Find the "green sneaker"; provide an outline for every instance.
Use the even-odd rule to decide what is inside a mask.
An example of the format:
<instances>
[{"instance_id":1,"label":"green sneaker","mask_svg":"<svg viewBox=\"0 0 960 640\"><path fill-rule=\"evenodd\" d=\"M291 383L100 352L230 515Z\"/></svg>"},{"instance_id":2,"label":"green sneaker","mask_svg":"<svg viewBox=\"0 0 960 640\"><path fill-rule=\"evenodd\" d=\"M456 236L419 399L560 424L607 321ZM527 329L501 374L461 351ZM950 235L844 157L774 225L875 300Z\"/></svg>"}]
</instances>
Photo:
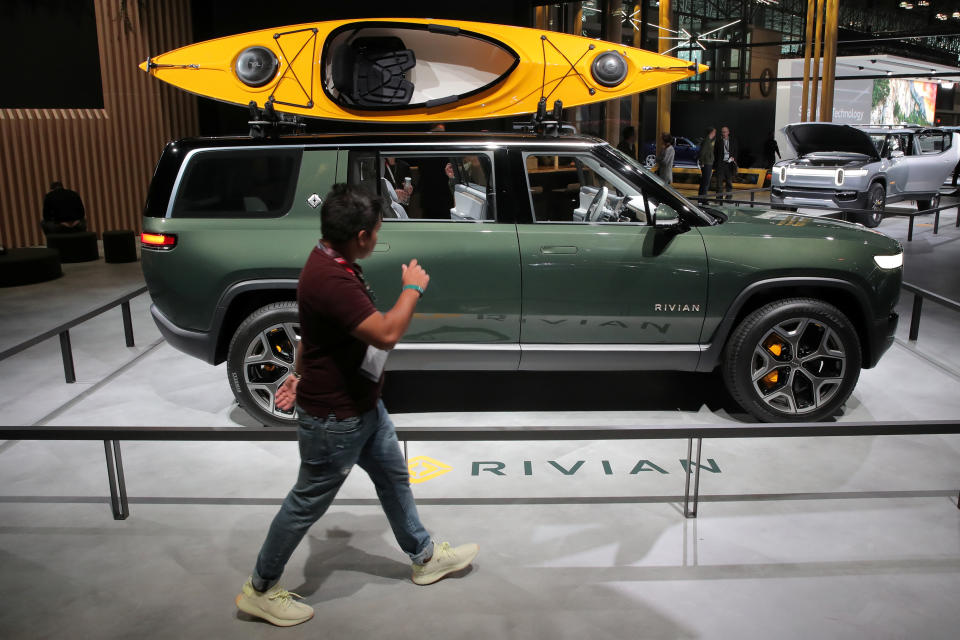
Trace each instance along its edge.
<instances>
[{"instance_id":1,"label":"green sneaker","mask_svg":"<svg viewBox=\"0 0 960 640\"><path fill-rule=\"evenodd\" d=\"M438 581L451 573L464 569L469 565L477 555L479 550L478 545L471 543L453 547L447 542L434 546L434 551L431 559L422 565L413 564L412 581L419 585L428 585Z\"/></svg>"},{"instance_id":2,"label":"green sneaker","mask_svg":"<svg viewBox=\"0 0 960 640\"><path fill-rule=\"evenodd\" d=\"M261 618L277 626L292 626L305 622L314 616L314 609L308 605L296 602L292 598L302 598L299 595L285 590L276 585L265 592L258 592L253 588L251 579L247 579L235 601L238 608L242 611L250 615Z\"/></svg>"}]
</instances>

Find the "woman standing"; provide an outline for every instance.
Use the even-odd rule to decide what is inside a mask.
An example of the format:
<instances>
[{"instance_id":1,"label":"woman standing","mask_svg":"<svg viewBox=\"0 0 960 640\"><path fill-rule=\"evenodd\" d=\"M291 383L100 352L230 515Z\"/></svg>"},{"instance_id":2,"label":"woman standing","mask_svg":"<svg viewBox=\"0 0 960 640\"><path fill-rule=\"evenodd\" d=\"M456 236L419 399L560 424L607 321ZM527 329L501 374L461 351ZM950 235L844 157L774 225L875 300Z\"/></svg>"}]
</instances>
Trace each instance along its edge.
<instances>
[{"instance_id":1,"label":"woman standing","mask_svg":"<svg viewBox=\"0 0 960 640\"><path fill-rule=\"evenodd\" d=\"M657 173L662 180L668 185L672 183L672 176L675 154L675 150L673 144L673 139L670 133L662 133L662 139L664 146L658 158L658 164Z\"/></svg>"}]
</instances>

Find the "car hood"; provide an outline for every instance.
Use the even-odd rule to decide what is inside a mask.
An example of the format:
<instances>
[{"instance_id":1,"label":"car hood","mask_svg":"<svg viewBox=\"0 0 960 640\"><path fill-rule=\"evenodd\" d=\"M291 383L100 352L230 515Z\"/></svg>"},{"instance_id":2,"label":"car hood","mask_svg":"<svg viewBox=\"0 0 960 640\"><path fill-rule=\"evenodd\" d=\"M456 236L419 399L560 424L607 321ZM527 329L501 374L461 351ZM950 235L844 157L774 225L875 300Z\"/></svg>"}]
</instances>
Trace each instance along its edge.
<instances>
[{"instance_id":1,"label":"car hood","mask_svg":"<svg viewBox=\"0 0 960 640\"><path fill-rule=\"evenodd\" d=\"M889 245L891 238L877 231L869 229L859 224L836 219L813 216L776 210L723 207L722 211L729 217L723 224L736 228L736 235L778 237L830 238L860 239L869 244Z\"/></svg>"},{"instance_id":2,"label":"car hood","mask_svg":"<svg viewBox=\"0 0 960 640\"><path fill-rule=\"evenodd\" d=\"M869 136L864 132L848 125L824 123L801 123L788 125L783 128L783 132L801 157L811 153L820 152L833 152L862 154L879 160L879 155Z\"/></svg>"}]
</instances>

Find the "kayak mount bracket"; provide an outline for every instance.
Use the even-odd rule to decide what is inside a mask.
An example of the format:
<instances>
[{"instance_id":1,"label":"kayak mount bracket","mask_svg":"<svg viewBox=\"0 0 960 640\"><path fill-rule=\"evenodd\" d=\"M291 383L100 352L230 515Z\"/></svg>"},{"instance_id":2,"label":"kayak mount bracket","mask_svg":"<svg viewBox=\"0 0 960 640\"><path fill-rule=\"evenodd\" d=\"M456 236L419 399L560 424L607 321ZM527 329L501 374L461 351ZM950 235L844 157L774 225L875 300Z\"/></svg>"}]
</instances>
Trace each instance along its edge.
<instances>
[{"instance_id":1,"label":"kayak mount bracket","mask_svg":"<svg viewBox=\"0 0 960 640\"><path fill-rule=\"evenodd\" d=\"M248 105L250 116L248 123L250 138L260 139L269 137L275 139L283 132L298 133L305 130L306 126L301 117L276 112L273 100L268 100L265 104L263 110L259 109L255 101L251 101Z\"/></svg>"},{"instance_id":2,"label":"kayak mount bracket","mask_svg":"<svg viewBox=\"0 0 960 640\"><path fill-rule=\"evenodd\" d=\"M540 97L537 110L530 121L513 123L513 130L534 133L540 136L547 136L558 137L564 133L576 133L575 127L563 121L562 116L563 107L561 100L556 100L552 109L548 114L546 97Z\"/></svg>"}]
</instances>

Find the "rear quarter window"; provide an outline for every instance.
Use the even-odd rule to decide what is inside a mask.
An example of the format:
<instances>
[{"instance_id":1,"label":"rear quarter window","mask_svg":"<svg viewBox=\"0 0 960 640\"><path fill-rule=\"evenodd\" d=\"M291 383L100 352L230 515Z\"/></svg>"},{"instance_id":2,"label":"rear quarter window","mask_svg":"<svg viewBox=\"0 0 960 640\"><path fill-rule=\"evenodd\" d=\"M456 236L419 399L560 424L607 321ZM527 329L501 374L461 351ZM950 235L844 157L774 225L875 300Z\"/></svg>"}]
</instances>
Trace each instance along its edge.
<instances>
[{"instance_id":1,"label":"rear quarter window","mask_svg":"<svg viewBox=\"0 0 960 640\"><path fill-rule=\"evenodd\" d=\"M302 151L298 149L259 150L223 150L198 152L189 159L176 191L171 217L182 218L250 218L279 217L285 215L292 206Z\"/></svg>"}]
</instances>

